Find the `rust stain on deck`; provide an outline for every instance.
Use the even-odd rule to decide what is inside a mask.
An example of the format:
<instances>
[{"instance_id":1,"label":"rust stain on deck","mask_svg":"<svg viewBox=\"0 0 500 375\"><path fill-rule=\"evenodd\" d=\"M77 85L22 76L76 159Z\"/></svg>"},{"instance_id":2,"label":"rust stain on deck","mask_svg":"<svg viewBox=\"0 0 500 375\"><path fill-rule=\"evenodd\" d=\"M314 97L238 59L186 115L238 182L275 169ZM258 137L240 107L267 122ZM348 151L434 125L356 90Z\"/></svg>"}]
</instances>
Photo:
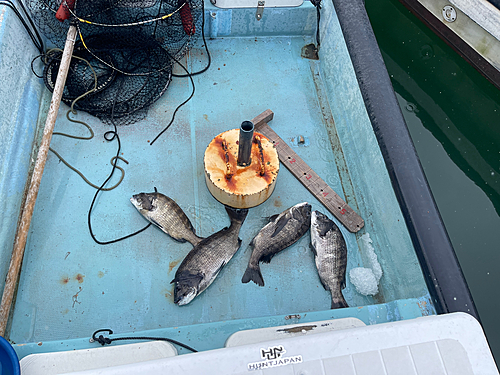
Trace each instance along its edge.
<instances>
[{"instance_id":1,"label":"rust stain on deck","mask_svg":"<svg viewBox=\"0 0 500 375\"><path fill-rule=\"evenodd\" d=\"M75 276L75 280L79 282L77 283L83 283L85 275L83 275L79 273Z\"/></svg>"},{"instance_id":2,"label":"rust stain on deck","mask_svg":"<svg viewBox=\"0 0 500 375\"><path fill-rule=\"evenodd\" d=\"M64 275L60 280L59 282L63 285L66 285L69 281L70 280L68 276L66 275Z\"/></svg>"},{"instance_id":3,"label":"rust stain on deck","mask_svg":"<svg viewBox=\"0 0 500 375\"><path fill-rule=\"evenodd\" d=\"M167 300L173 303L174 298L173 297L173 287L169 288L163 288L162 293Z\"/></svg>"},{"instance_id":4,"label":"rust stain on deck","mask_svg":"<svg viewBox=\"0 0 500 375\"><path fill-rule=\"evenodd\" d=\"M104 276L104 272L100 271L98 271L98 274L97 274L99 278L102 278Z\"/></svg>"},{"instance_id":5,"label":"rust stain on deck","mask_svg":"<svg viewBox=\"0 0 500 375\"><path fill-rule=\"evenodd\" d=\"M426 316L431 315L430 309L428 305L428 302L424 300L421 300L417 302L417 304L419 307L423 316Z\"/></svg>"},{"instance_id":6,"label":"rust stain on deck","mask_svg":"<svg viewBox=\"0 0 500 375\"><path fill-rule=\"evenodd\" d=\"M175 266L176 267L179 264L180 260L175 260L177 261L173 261L169 263L169 267L168 272L169 274Z\"/></svg>"}]
</instances>

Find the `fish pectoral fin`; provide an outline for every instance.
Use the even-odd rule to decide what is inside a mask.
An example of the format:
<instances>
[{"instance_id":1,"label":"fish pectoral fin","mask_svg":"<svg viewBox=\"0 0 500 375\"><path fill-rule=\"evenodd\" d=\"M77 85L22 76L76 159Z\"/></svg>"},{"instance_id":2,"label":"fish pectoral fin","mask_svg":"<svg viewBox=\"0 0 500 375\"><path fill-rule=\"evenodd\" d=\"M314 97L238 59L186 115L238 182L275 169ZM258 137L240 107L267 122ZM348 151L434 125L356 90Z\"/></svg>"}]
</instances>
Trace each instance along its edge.
<instances>
[{"instance_id":1,"label":"fish pectoral fin","mask_svg":"<svg viewBox=\"0 0 500 375\"><path fill-rule=\"evenodd\" d=\"M318 232L319 232L319 236L324 237L326 234L327 233L335 227L337 225L332 221L330 220L323 226L321 228Z\"/></svg>"},{"instance_id":2,"label":"fish pectoral fin","mask_svg":"<svg viewBox=\"0 0 500 375\"><path fill-rule=\"evenodd\" d=\"M299 221L299 222L303 220L303 217L300 211L296 209L293 209L292 212L292 216L295 220Z\"/></svg>"},{"instance_id":3,"label":"fish pectoral fin","mask_svg":"<svg viewBox=\"0 0 500 375\"><path fill-rule=\"evenodd\" d=\"M176 275L174 279L169 283L172 283L187 280L192 279L201 281L203 278L203 274L199 273L195 274L184 272L179 273L181 274Z\"/></svg>"},{"instance_id":4,"label":"fish pectoral fin","mask_svg":"<svg viewBox=\"0 0 500 375\"><path fill-rule=\"evenodd\" d=\"M149 218L150 221L157 226L162 229L164 229L162 225L160 224L155 220L151 218Z\"/></svg>"},{"instance_id":5,"label":"fish pectoral fin","mask_svg":"<svg viewBox=\"0 0 500 375\"><path fill-rule=\"evenodd\" d=\"M276 223L276 228L274 232L270 237L272 238L274 237L285 227L289 220L286 216L287 215L283 215Z\"/></svg>"},{"instance_id":6,"label":"fish pectoral fin","mask_svg":"<svg viewBox=\"0 0 500 375\"><path fill-rule=\"evenodd\" d=\"M270 222L275 221L279 215L280 214L277 214L273 215L267 218L267 221Z\"/></svg>"},{"instance_id":7,"label":"fish pectoral fin","mask_svg":"<svg viewBox=\"0 0 500 375\"><path fill-rule=\"evenodd\" d=\"M227 263L224 260L218 269L217 269L215 273L215 277L216 277Z\"/></svg>"}]
</instances>

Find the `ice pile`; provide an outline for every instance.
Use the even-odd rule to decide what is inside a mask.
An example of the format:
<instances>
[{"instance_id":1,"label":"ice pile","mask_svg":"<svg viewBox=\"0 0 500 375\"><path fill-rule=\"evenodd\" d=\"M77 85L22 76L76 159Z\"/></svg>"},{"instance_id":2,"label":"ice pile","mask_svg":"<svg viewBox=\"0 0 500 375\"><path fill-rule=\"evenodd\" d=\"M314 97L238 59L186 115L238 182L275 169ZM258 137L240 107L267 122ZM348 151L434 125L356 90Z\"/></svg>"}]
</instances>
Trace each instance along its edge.
<instances>
[{"instance_id":1,"label":"ice pile","mask_svg":"<svg viewBox=\"0 0 500 375\"><path fill-rule=\"evenodd\" d=\"M374 295L378 293L378 285L379 281L382 276L382 270L372 245L372 241L369 234L367 233L360 237L359 245L360 245L362 253L366 255L368 259L367 264L368 267L359 267L351 269L349 273L350 281L355 287L358 293L365 295Z\"/></svg>"}]
</instances>

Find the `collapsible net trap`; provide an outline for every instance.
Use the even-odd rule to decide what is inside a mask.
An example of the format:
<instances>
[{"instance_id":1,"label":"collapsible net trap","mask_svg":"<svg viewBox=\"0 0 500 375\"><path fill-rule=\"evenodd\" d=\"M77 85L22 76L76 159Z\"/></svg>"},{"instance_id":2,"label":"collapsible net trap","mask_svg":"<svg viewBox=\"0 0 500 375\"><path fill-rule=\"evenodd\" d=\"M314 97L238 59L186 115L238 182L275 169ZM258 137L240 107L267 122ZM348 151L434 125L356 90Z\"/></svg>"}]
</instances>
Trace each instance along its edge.
<instances>
[{"instance_id":1,"label":"collapsible net trap","mask_svg":"<svg viewBox=\"0 0 500 375\"><path fill-rule=\"evenodd\" d=\"M107 123L111 122L122 125L132 123L145 117L147 108L162 95L170 83L172 72L172 65L182 57L201 33L202 23L203 0L61 0L31 0L27 0L27 6L41 32L58 48L63 49L70 23L74 22L78 31L78 35L62 99L68 105L79 98L74 107L97 117ZM54 50L48 53L44 75L44 82L51 91L54 86L62 54L61 50Z\"/></svg>"}]
</instances>

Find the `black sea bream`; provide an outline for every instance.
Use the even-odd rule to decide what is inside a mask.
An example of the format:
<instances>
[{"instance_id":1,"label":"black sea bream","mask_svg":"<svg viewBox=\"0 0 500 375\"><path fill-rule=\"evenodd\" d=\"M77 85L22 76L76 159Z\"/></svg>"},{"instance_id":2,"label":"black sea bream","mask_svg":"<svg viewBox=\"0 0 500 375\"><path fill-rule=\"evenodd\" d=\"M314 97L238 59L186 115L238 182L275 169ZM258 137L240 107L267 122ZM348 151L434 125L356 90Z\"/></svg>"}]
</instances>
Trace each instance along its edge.
<instances>
[{"instance_id":1,"label":"black sea bream","mask_svg":"<svg viewBox=\"0 0 500 375\"><path fill-rule=\"evenodd\" d=\"M227 212L231 220L231 225L208 237L199 242L187 255L177 270L174 279L171 283L175 283L174 296L174 302L179 305L184 305L190 302L198 295L204 291L215 279L224 266L228 263L240 247L241 241L238 236L241 227L248 213L248 209L236 209L225 206Z\"/></svg>"},{"instance_id":2,"label":"black sea bream","mask_svg":"<svg viewBox=\"0 0 500 375\"><path fill-rule=\"evenodd\" d=\"M325 289L331 291L332 302L331 309L348 307L341 290L345 288L345 278L347 262L347 249L345 240L340 230L334 222L318 211L314 211L311 216L311 247L314 253L316 265L321 282Z\"/></svg>"},{"instance_id":3,"label":"black sea bream","mask_svg":"<svg viewBox=\"0 0 500 375\"><path fill-rule=\"evenodd\" d=\"M190 221L184 212L175 201L161 193L156 192L152 193L142 193L133 195L130 201L145 218L157 226L174 239L180 242L189 242L194 246L199 243L202 239L196 235L193 227Z\"/></svg>"},{"instance_id":4,"label":"black sea bream","mask_svg":"<svg viewBox=\"0 0 500 375\"><path fill-rule=\"evenodd\" d=\"M242 278L242 283L247 283L251 280L260 286L264 286L264 281L260 269L259 262L269 263L272 257L297 241L306 233L310 226L311 205L305 202L296 205L286 210L280 214L272 216L269 223L260 230L250 243L253 249L248 266Z\"/></svg>"}]
</instances>

